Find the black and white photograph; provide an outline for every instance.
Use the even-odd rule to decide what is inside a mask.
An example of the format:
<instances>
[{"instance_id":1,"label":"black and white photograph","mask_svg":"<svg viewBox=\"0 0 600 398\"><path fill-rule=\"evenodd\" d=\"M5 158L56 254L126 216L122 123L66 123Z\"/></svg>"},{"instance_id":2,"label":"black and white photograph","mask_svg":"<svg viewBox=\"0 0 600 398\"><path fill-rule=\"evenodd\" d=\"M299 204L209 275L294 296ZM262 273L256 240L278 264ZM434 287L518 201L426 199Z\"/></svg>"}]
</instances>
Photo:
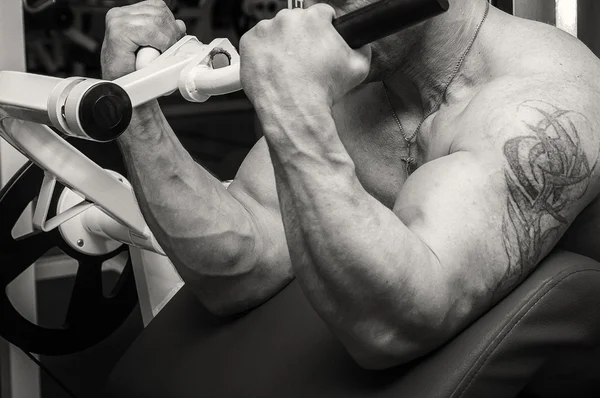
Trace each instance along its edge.
<instances>
[{"instance_id":1,"label":"black and white photograph","mask_svg":"<svg viewBox=\"0 0 600 398\"><path fill-rule=\"evenodd\" d=\"M600 398L600 0L0 0L0 398Z\"/></svg>"}]
</instances>

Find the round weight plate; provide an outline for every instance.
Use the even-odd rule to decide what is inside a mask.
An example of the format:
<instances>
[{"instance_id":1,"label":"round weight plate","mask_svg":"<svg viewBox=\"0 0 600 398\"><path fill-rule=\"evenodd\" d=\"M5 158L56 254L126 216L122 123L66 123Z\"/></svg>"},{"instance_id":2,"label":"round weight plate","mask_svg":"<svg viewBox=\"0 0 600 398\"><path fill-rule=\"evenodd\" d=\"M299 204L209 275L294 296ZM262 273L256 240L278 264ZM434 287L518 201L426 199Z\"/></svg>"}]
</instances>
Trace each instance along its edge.
<instances>
[{"instance_id":1,"label":"round weight plate","mask_svg":"<svg viewBox=\"0 0 600 398\"><path fill-rule=\"evenodd\" d=\"M104 295L102 281L102 264L127 250L127 246L122 246L110 253L97 256L86 255L75 250L64 242L58 228L46 233L37 232L14 238L12 231L21 214L38 195L43 177L43 170L28 161L0 191L0 290L0 336L26 351L45 355L63 355L83 350L99 342L111 334L123 323L137 303L137 294L130 260L128 257L118 280L108 295ZM34 324L21 315L13 305L7 293L7 286L33 264L54 248L59 249L78 264L77 270L64 322L60 327L51 328ZM116 143L100 144L78 140L69 140L72 144L101 166L124 174L124 169ZM51 211L55 209L60 195L64 187L57 184L52 201Z\"/></svg>"}]
</instances>

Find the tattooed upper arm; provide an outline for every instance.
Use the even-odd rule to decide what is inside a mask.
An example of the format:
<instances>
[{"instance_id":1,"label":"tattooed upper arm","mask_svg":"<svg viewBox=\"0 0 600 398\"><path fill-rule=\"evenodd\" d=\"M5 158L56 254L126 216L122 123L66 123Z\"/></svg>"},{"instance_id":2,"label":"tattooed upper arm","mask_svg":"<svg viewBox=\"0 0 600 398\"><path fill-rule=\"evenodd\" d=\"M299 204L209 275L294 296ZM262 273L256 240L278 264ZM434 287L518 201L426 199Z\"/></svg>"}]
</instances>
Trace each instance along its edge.
<instances>
[{"instance_id":1,"label":"tattooed upper arm","mask_svg":"<svg viewBox=\"0 0 600 398\"><path fill-rule=\"evenodd\" d=\"M454 124L459 133L452 144L452 153L424 164L407 180L398 197L394 211L404 224L428 246L438 259L445 283L444 296L450 307L448 318L460 326L486 310L524 280L557 243L575 218L599 191L597 164L600 146L595 117L576 107L561 106L558 102L523 99L514 105L490 109L487 101L482 108L465 111Z\"/></svg>"},{"instance_id":2,"label":"tattooed upper arm","mask_svg":"<svg viewBox=\"0 0 600 398\"><path fill-rule=\"evenodd\" d=\"M504 172L507 192L505 212L502 225L503 243L508 263L504 275L498 282L495 294L502 296L524 278L558 241L585 203L585 197L593 183L593 175L598 159L598 148L594 148L593 133L589 119L581 113L541 101L525 101L519 107L519 122L523 124L522 134L506 140L503 149L506 166Z\"/></svg>"}]
</instances>

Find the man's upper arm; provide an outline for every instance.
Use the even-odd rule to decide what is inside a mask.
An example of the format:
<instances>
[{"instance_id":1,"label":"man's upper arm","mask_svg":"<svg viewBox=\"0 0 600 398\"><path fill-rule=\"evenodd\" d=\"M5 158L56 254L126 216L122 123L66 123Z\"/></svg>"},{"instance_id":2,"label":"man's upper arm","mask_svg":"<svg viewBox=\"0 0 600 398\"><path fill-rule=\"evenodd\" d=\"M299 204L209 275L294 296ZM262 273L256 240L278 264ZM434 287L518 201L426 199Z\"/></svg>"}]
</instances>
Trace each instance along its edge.
<instances>
[{"instance_id":1,"label":"man's upper arm","mask_svg":"<svg viewBox=\"0 0 600 398\"><path fill-rule=\"evenodd\" d=\"M576 216L595 195L598 187L595 167L598 157L598 139L594 133L593 123L580 111L542 101L523 100L514 106L478 121L466 120L464 142L457 142L454 153L426 164L411 176L401 191L394 210L401 220L429 246L438 258L447 282L446 289L451 301L457 326L471 320L505 295L526 277L554 246ZM476 127L488 129L483 134L475 132Z\"/></svg>"}]
</instances>

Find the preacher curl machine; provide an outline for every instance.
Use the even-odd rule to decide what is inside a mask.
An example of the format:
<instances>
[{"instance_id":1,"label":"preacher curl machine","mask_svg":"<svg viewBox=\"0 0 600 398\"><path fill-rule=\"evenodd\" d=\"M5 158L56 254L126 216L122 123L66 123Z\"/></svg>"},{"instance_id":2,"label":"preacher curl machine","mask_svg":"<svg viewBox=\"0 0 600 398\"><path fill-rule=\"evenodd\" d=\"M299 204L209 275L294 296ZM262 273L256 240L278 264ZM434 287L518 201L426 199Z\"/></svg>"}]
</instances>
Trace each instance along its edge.
<instances>
[{"instance_id":1,"label":"preacher curl machine","mask_svg":"<svg viewBox=\"0 0 600 398\"><path fill-rule=\"evenodd\" d=\"M191 36L186 36L162 54L153 49L142 49L138 54L137 71L113 81L74 77L64 79L10 71L0 71L0 136L30 159L0 191L0 289L0 335L25 351L48 355L68 354L92 346L111 334L127 317L138 301L130 258L111 293L106 295L102 293L101 264L132 246L165 255L143 219L120 159L105 158L92 148L115 139L126 130L131 120L133 108L177 90L190 102L204 102L214 95L224 95L241 89L239 74L240 60L236 50L227 39L216 39L206 45ZM6 292L9 284L53 247L58 247L79 264L65 322L60 328L42 327L27 320L13 306ZM335 19L332 24L351 47L356 48L444 12L450 7L447 0L383 0ZM12 234L13 227L29 203L34 203L33 233L17 237Z\"/></svg>"}]
</instances>

